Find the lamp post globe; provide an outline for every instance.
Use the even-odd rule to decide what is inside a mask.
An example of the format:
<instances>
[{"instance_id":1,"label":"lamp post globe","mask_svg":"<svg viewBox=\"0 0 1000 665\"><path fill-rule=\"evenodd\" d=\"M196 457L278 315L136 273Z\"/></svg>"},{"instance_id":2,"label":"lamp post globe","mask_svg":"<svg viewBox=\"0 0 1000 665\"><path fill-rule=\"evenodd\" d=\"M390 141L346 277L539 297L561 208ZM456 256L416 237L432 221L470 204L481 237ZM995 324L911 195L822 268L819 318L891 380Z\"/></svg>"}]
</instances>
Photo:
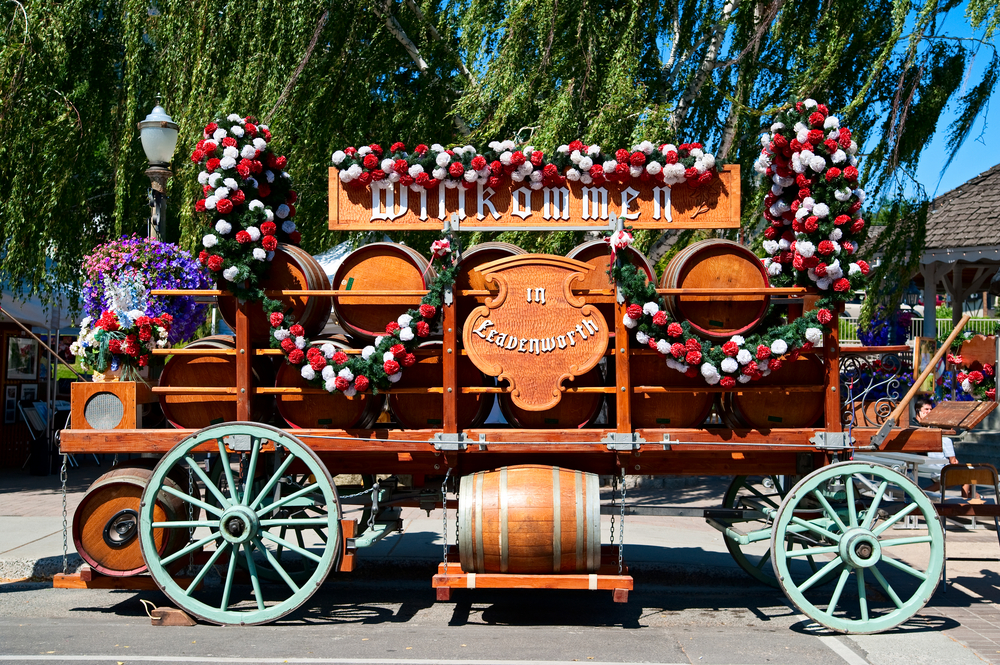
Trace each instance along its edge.
<instances>
[{"instance_id":1,"label":"lamp post globe","mask_svg":"<svg viewBox=\"0 0 1000 665\"><path fill-rule=\"evenodd\" d=\"M151 166L145 172L150 179L151 185L149 201L153 210L150 221L149 236L162 240L166 229L165 218L166 181L172 176L169 166L178 138L178 126L166 112L160 103L159 96L157 96L157 103L149 114L138 125L142 147Z\"/></svg>"}]
</instances>

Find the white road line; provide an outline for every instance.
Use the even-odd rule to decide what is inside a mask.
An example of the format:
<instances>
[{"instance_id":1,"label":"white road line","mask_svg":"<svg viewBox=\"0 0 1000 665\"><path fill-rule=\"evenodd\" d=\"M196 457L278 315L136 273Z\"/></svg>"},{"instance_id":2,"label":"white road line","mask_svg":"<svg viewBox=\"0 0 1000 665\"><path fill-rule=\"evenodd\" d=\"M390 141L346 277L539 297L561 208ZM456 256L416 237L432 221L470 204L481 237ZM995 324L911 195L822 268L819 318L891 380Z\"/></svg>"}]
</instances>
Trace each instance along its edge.
<instances>
[{"instance_id":1,"label":"white road line","mask_svg":"<svg viewBox=\"0 0 1000 665\"><path fill-rule=\"evenodd\" d=\"M130 663L140 662L195 663L239 663L243 665L258 663L297 663L323 665L372 665L376 664L397 665L572 665L584 662L590 665L640 665L635 663L588 661L488 660L399 659L377 658L244 658L222 657L162 656L137 656L133 654L101 655L68 655L50 654L40 655L0 655L0 661L98 662L112 661L117 662L126 661ZM653 665L685 665L680 663L675 664L662 663Z\"/></svg>"},{"instance_id":2,"label":"white road line","mask_svg":"<svg viewBox=\"0 0 1000 665\"><path fill-rule=\"evenodd\" d=\"M850 665L870 665L869 661L866 660L857 654L841 642L836 637L830 636L816 636L819 640L839 656Z\"/></svg>"}]
</instances>

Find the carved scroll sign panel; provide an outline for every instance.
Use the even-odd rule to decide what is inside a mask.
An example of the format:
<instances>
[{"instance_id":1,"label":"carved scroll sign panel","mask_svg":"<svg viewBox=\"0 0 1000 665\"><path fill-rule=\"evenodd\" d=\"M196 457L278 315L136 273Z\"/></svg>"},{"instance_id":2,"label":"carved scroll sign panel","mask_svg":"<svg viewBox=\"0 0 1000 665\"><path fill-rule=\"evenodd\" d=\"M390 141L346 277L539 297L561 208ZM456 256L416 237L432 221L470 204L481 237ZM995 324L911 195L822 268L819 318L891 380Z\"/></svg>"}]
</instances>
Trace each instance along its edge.
<instances>
[{"instance_id":1,"label":"carved scroll sign panel","mask_svg":"<svg viewBox=\"0 0 1000 665\"><path fill-rule=\"evenodd\" d=\"M560 401L567 382L593 368L606 352L609 335L608 325L596 307L573 295L572 291L594 267L580 261L552 255L522 255L493 261L478 268L484 279L497 285L498 294L470 314L464 326L463 341L469 357L482 372L509 382L513 403L526 410L540 411L552 408Z\"/></svg>"}]
</instances>

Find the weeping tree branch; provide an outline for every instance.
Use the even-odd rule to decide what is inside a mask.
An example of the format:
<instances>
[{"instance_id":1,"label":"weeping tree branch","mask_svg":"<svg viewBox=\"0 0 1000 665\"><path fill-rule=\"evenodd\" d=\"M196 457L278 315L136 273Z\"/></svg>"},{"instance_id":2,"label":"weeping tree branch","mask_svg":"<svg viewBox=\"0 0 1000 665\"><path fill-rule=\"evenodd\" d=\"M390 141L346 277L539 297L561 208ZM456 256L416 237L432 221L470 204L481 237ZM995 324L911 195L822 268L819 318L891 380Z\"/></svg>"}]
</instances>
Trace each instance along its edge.
<instances>
[{"instance_id":1,"label":"weeping tree branch","mask_svg":"<svg viewBox=\"0 0 1000 665\"><path fill-rule=\"evenodd\" d=\"M724 6L722 20L716 23L711 33L707 49L696 74L688 87L687 91L678 103L671 120L672 129L677 134L684 122L694 100L698 97L699 93L710 73L714 69L729 20L741 0L728 0Z\"/></svg>"},{"instance_id":2,"label":"weeping tree branch","mask_svg":"<svg viewBox=\"0 0 1000 665\"><path fill-rule=\"evenodd\" d=\"M428 34L430 38L436 41L441 41L445 46L455 57L460 73L475 87L479 87L479 82L472 72L467 68L462 59L458 54L454 54L446 41L442 39L441 35L433 24L427 20L424 14L414 0L405 0L406 4L417 17L427 28Z\"/></svg>"},{"instance_id":3,"label":"weeping tree branch","mask_svg":"<svg viewBox=\"0 0 1000 665\"><path fill-rule=\"evenodd\" d=\"M274 115L277 111L288 99L300 75L311 58L316 47L321 33L326 25L329 17L329 10L324 10L317 24L311 39L304 54L278 99L273 107L265 117L265 122L270 123Z\"/></svg>"}]
</instances>

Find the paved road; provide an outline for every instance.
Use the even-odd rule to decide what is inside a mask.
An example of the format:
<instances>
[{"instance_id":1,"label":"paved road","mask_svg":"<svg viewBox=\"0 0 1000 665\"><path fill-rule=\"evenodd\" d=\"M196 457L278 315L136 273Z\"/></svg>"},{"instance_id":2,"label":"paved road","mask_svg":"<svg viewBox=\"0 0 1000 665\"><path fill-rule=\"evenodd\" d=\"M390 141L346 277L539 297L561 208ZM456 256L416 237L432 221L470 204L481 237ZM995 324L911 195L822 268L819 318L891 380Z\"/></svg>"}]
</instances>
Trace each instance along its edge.
<instances>
[{"instance_id":1,"label":"paved road","mask_svg":"<svg viewBox=\"0 0 1000 665\"><path fill-rule=\"evenodd\" d=\"M671 586L658 579L639 579L627 605L614 605L609 594L592 592L457 591L449 603L434 603L426 571L397 572L385 566L370 566L356 576L329 583L300 610L277 624L254 627L152 627L139 600L165 601L157 592L51 589L46 584L16 583L0 584L0 662L175 663L263 662L346 663L629 663L745 663L919 665L926 663L979 664L992 661L987 645L974 650L954 637L969 622L950 616L977 603L973 592L954 589L946 605L935 601L902 629L876 636L839 636L818 630L787 606L782 593L757 586Z\"/></svg>"}]
</instances>

